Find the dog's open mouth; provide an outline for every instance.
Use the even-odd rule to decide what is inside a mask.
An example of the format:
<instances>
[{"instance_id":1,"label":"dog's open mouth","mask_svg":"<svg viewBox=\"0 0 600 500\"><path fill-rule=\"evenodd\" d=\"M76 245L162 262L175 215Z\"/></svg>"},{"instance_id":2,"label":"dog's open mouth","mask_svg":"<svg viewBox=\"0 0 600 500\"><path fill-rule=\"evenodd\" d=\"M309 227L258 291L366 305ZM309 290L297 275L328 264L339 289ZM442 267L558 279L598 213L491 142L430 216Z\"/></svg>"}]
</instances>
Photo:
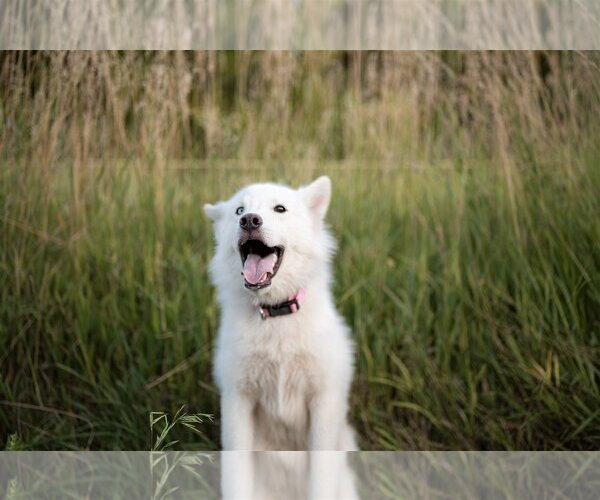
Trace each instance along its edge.
<instances>
[{"instance_id":1,"label":"dog's open mouth","mask_svg":"<svg viewBox=\"0 0 600 500\"><path fill-rule=\"evenodd\" d=\"M244 277L246 288L254 290L264 288L270 285L280 266L283 256L284 248L280 246L269 247L261 239L249 239L247 240L240 240L239 246L239 250L243 266L242 274Z\"/></svg>"}]
</instances>

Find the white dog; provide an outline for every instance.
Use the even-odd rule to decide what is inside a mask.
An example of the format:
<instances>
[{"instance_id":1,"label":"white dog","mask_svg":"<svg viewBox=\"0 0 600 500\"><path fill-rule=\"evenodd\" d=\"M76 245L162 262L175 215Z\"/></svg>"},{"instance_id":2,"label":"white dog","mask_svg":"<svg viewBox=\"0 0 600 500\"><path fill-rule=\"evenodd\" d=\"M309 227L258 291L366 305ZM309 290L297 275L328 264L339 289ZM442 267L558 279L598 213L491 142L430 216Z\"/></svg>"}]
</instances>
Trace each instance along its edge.
<instances>
[{"instance_id":1,"label":"white dog","mask_svg":"<svg viewBox=\"0 0 600 500\"><path fill-rule=\"evenodd\" d=\"M330 261L335 245L325 226L324 219L331 197L331 183L328 177L321 177L309 185L296 190L277 184L256 184L245 187L228 200L204 206L205 213L214 221L216 248L210 269L212 279L217 288L221 314L215 358L215 376L221 395L222 445L224 450L357 450L354 434L347 420L348 398L353 369L353 347L348 328L335 308L330 287L331 278ZM247 474L237 470L234 484L223 484L226 496L247 495ZM311 462L311 492L328 491L322 467Z\"/></svg>"}]
</instances>

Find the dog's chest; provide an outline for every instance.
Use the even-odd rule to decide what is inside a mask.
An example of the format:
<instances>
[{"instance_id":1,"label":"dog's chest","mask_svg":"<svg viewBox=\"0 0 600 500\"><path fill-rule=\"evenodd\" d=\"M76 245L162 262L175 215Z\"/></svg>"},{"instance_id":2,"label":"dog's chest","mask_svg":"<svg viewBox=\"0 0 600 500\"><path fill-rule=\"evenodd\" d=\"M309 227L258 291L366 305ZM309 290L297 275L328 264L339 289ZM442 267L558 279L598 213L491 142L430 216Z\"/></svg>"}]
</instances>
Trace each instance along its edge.
<instances>
[{"instance_id":1,"label":"dog's chest","mask_svg":"<svg viewBox=\"0 0 600 500\"><path fill-rule=\"evenodd\" d=\"M306 425L308 417L308 402L315 391L319 377L319 371L316 359L307 352L283 353L278 354L261 351L256 351L243 358L240 372L241 376L238 382L241 390L255 401L262 412L271 418L293 427Z\"/></svg>"}]
</instances>

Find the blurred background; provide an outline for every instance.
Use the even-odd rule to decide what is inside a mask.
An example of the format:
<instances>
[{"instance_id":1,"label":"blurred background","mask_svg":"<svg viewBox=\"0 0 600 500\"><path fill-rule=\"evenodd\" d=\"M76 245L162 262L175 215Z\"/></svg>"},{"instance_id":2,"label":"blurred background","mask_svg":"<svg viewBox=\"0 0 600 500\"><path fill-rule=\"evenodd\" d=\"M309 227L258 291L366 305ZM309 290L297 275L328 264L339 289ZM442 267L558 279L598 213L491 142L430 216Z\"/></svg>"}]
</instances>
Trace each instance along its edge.
<instances>
[{"instance_id":1,"label":"blurred background","mask_svg":"<svg viewBox=\"0 0 600 500\"><path fill-rule=\"evenodd\" d=\"M151 449L150 412L213 414L192 431L184 425L171 429L176 448L218 449L218 394L213 384L211 359L218 314L206 270L213 246L210 224L202 214L202 204L226 197L248 182L271 180L300 185L323 173L332 176L334 192L328 220L340 246L335 263L335 292L339 309L350 324L356 344L356 373L350 412L364 449L592 449L600 447L600 140L600 53L590 52L67 52L3 51L0 60L0 449Z\"/></svg>"}]
</instances>

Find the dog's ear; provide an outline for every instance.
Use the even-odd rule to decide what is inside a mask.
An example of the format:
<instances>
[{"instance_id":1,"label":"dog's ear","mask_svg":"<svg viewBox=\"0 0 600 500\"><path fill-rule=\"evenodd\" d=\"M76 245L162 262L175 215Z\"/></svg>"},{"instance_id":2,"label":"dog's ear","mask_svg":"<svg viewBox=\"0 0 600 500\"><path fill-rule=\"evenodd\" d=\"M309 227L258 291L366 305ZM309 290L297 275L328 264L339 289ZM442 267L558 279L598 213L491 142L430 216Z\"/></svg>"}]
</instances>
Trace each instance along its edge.
<instances>
[{"instance_id":1,"label":"dog's ear","mask_svg":"<svg viewBox=\"0 0 600 500\"><path fill-rule=\"evenodd\" d=\"M331 196L331 179L327 176L321 176L310 184L300 189L300 192L305 202L313 214L320 219L324 218L328 208Z\"/></svg>"},{"instance_id":2,"label":"dog's ear","mask_svg":"<svg viewBox=\"0 0 600 500\"><path fill-rule=\"evenodd\" d=\"M222 216L223 210L223 202L219 202L215 204L205 204L203 208L205 213L211 220L216 221Z\"/></svg>"}]
</instances>

